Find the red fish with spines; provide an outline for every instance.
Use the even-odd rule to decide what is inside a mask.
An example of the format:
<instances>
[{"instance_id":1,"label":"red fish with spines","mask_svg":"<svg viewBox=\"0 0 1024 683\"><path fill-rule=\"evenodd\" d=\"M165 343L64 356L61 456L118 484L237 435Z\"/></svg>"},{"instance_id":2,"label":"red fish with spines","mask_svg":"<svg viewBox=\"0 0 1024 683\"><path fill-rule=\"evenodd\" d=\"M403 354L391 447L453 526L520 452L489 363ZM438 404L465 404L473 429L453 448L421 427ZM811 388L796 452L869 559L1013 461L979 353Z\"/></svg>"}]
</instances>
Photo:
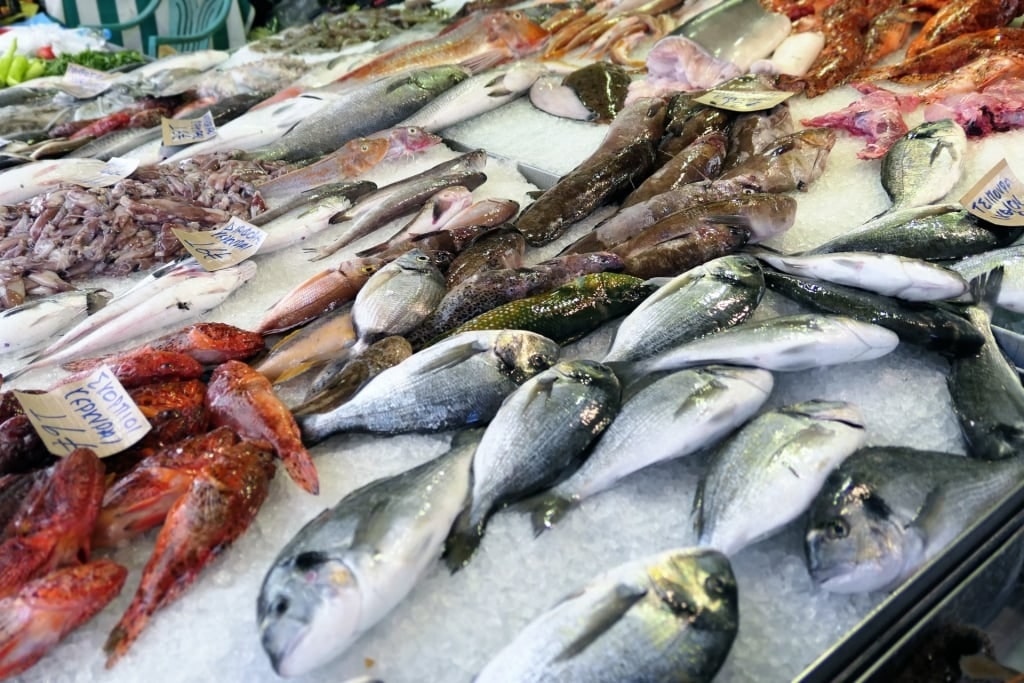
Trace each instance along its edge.
<instances>
[{"instance_id":1,"label":"red fish with spines","mask_svg":"<svg viewBox=\"0 0 1024 683\"><path fill-rule=\"evenodd\" d=\"M214 459L203 468L203 473L192 480L187 489L172 505L158 536L154 550L143 571L142 578L130 605L110 634L104 648L108 656L106 665L109 669L125 654L144 629L155 612L178 598L195 581L202 570L247 530L267 496L274 468L269 451L252 441L243 441L230 449L228 456Z\"/></svg>"},{"instance_id":2,"label":"red fish with spines","mask_svg":"<svg viewBox=\"0 0 1024 683\"><path fill-rule=\"evenodd\" d=\"M434 38L414 42L391 50L340 77L337 82L381 77L414 68L421 68L446 64L458 64L475 73L515 58L520 58L538 50L548 36L548 32L519 11L494 11L476 13L451 25Z\"/></svg>"},{"instance_id":3,"label":"red fish with spines","mask_svg":"<svg viewBox=\"0 0 1024 683\"><path fill-rule=\"evenodd\" d=\"M303 445L297 423L289 410L274 392L269 380L246 364L238 361L228 361L215 368L208 384L207 403L215 426L228 426L244 438L270 444L293 480L306 491L315 495L319 490L318 475L310 454Z\"/></svg>"},{"instance_id":4,"label":"red fish with spines","mask_svg":"<svg viewBox=\"0 0 1024 683\"><path fill-rule=\"evenodd\" d=\"M21 586L17 592L0 600L0 679L5 679L25 671L32 666L70 632L91 619L120 593L128 573L125 568L109 560L101 560L58 570Z\"/></svg>"},{"instance_id":5,"label":"red fish with spines","mask_svg":"<svg viewBox=\"0 0 1024 683\"><path fill-rule=\"evenodd\" d=\"M907 48L906 57L912 58L930 49L948 42L961 35L1006 26L1024 10L1024 3L1020 0L955 0L943 4L925 24Z\"/></svg>"}]
</instances>

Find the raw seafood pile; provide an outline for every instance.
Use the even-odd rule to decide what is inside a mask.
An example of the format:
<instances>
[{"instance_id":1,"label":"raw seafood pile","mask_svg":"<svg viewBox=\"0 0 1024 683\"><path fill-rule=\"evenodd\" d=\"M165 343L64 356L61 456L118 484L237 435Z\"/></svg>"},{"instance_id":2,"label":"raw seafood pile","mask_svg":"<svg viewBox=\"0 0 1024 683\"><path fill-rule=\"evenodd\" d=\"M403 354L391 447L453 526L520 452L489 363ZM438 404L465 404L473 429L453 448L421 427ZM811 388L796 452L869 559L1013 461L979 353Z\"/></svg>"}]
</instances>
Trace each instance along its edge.
<instances>
[{"instance_id":1,"label":"raw seafood pile","mask_svg":"<svg viewBox=\"0 0 1024 683\"><path fill-rule=\"evenodd\" d=\"M704 680L729 661L744 595L757 589L729 566L743 561L744 545L778 529L809 506L823 480L801 470L826 454L831 467L872 436L858 406L838 399L816 404L806 396L761 408L785 373L883 357L913 342L963 359L987 347L986 372L1000 372L976 312L969 320L943 306L898 307L890 295L925 290L927 300L964 296L966 281L940 269L937 274L915 262L836 259L833 268L853 270L835 286L787 280L738 250L762 240L784 244L806 192L826 173L835 138L829 131L794 128L786 106L738 118L684 97L636 101L615 118L601 147L552 189L549 201L504 197L528 207L518 219L500 218L477 234L440 227L461 188L483 200L502 170L495 160L459 159L473 166L455 184L392 194L385 210L371 194L337 217L339 234L358 222L374 235L338 248L337 264L315 279L338 291L310 306L319 317L254 364L257 368L322 332L335 349L289 357L279 391L306 387L296 370L317 368L316 391L292 403L308 446L317 440L322 462L339 459L354 440L337 432L403 433L491 423L484 433L453 438L451 454L412 467L373 472L373 482L349 495L351 483L332 493L332 507L280 551L259 600L261 639L273 666L284 675L328 665L375 624L416 596L420 578L436 593L449 591L434 561L453 522L458 532L447 542L449 563L480 580L497 555L490 530L503 522L502 504L542 490L586 459L603 483L585 494L573 493L570 476L561 492L571 504L547 500L532 516L538 531L588 513L581 501L646 463L597 459L604 438L635 441L659 395L633 379L656 370L685 385L693 405L713 397L736 421L659 456L674 459L733 434L709 464L699 497L699 537L680 531L678 538L715 546L718 551L681 551L614 570L528 627L515 646L524 677L553 669L570 676L601 671L622 678L607 662L626 661L634 672L665 661L641 636L653 623L677 629L675 644ZM882 178L894 208L873 227L888 231L938 215L938 229L957 230L959 248L985 253L1016 238L935 203L959 180L969 144L956 136L936 142L951 156L904 150ZM908 558L899 581L944 545L953 526L983 510L1013 478L981 478L995 489L984 490L966 516L939 509L913 540L926 539L926 554ZM793 297L809 289L838 310L783 315L762 305L766 284ZM841 289L868 267L912 278L887 287L870 305ZM745 527L763 492L789 484L795 469L801 486L786 494L793 506L757 516L758 528ZM760 428L779 436L778 454L790 467L752 460ZM476 309L467 319L417 332L455 292L448 305ZM562 641L548 634L577 611L602 618ZM281 307L290 317L259 325L269 334L307 321L298 299ZM345 640L321 647L321 616L340 613ZM696 310L713 312L711 319L696 318L665 340L664 310L675 320ZM825 585L840 586L823 548L810 571ZM630 199L627 191L646 182L624 160L650 159L652 184ZM608 355L591 334L623 315ZM308 272L287 268L274 275L274 285L297 288ZM438 157L401 170L402 181L424 170L443 178ZM331 247L337 236L311 233L294 238L314 250ZM357 610L339 610L306 594L321 587ZM800 270L795 255L763 251L756 258ZM496 646L496 664L473 664L490 681L507 669ZM415 215L414 239L391 242L390 234ZM357 250L394 249L382 261L358 261ZM373 561L391 553L415 560L407 567ZM679 162L673 173L654 178L653 167L671 159ZM977 405L979 389L966 386L958 405ZM812 540L838 528L824 513ZM568 543L567 528L544 535L545 542ZM608 220L588 236L579 220L596 220ZM755 363L763 369L716 367L707 363ZM262 311L253 309L244 320L253 329ZM884 587L869 577L855 586ZM273 256L256 256L262 272ZM963 378L985 375L965 366ZM935 244L934 232L914 246ZM1014 425L1012 411L997 423ZM977 445L996 453L1001 443ZM289 536L277 534L271 552ZM611 443L610 455L629 454ZM416 340L411 349L396 334Z\"/></svg>"}]
</instances>

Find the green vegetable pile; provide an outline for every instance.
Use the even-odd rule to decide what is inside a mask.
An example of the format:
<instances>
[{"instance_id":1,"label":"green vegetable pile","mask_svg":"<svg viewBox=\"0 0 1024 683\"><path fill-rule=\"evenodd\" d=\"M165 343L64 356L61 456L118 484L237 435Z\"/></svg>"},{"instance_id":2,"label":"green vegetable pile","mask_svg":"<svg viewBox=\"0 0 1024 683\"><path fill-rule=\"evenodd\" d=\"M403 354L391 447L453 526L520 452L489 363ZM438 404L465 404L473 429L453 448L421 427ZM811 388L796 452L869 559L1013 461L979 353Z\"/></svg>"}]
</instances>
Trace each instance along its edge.
<instances>
[{"instance_id":1,"label":"green vegetable pile","mask_svg":"<svg viewBox=\"0 0 1024 683\"><path fill-rule=\"evenodd\" d=\"M28 80L44 76L63 75L71 63L102 71L106 71L130 64L137 64L145 62L145 57L136 50L128 50L115 52L85 51L75 54L67 54L50 59L38 57L30 58L23 55L16 55L17 41L12 40L7 50L0 58L0 87L13 86Z\"/></svg>"}]
</instances>

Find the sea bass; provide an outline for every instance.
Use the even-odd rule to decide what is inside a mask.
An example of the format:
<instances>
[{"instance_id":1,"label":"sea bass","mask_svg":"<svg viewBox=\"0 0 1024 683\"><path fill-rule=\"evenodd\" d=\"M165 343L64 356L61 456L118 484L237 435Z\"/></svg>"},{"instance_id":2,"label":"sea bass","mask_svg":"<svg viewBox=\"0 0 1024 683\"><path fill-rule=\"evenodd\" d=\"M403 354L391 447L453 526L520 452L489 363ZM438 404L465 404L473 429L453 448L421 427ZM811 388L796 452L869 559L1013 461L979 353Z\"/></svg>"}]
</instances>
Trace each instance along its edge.
<instances>
[{"instance_id":1,"label":"sea bass","mask_svg":"<svg viewBox=\"0 0 1024 683\"><path fill-rule=\"evenodd\" d=\"M591 683L619 683L630 680L710 683L727 657L737 632L739 619L736 581L727 558L716 551L704 549L671 550L621 565L604 573L530 622L517 637L496 655L474 679L476 683L538 683L550 681L587 681Z\"/></svg>"},{"instance_id":2,"label":"sea bass","mask_svg":"<svg viewBox=\"0 0 1024 683\"><path fill-rule=\"evenodd\" d=\"M413 355L399 364L380 373L349 401L328 412L304 415L298 419L304 442L316 443L335 433L351 431L391 434L413 432L431 432L486 423L494 416L505 397L525 381L557 362L560 351L556 343L537 334L515 330L493 330L467 333L452 337Z\"/></svg>"},{"instance_id":3,"label":"sea bass","mask_svg":"<svg viewBox=\"0 0 1024 683\"><path fill-rule=\"evenodd\" d=\"M438 65L459 64L475 73L505 61L525 56L537 50L548 36L547 32L529 19L522 11L478 12L449 27L434 38L414 42L394 49L347 73L338 79L339 82L378 77L411 69Z\"/></svg>"},{"instance_id":4,"label":"sea bass","mask_svg":"<svg viewBox=\"0 0 1024 683\"><path fill-rule=\"evenodd\" d=\"M564 514L584 500L609 488L632 473L656 463L684 456L713 445L751 418L768 398L773 386L773 375L766 370L721 366L707 366L665 375L626 399L614 421L602 435L583 465L571 476L530 504L534 532L538 534L554 525Z\"/></svg>"},{"instance_id":5,"label":"sea bass","mask_svg":"<svg viewBox=\"0 0 1024 683\"><path fill-rule=\"evenodd\" d=\"M1018 456L999 462L988 462L941 452L923 451L905 447L889 446L862 448L830 474L811 505L805 541L808 569L813 580L825 590L838 593L855 593L892 590L938 554L969 525L1020 484L1024 471L1024 459Z\"/></svg>"},{"instance_id":6,"label":"sea bass","mask_svg":"<svg viewBox=\"0 0 1024 683\"><path fill-rule=\"evenodd\" d=\"M486 522L499 505L516 500L546 487L578 465L584 451L608 426L618 413L620 402L620 383L610 369L594 361L579 360L560 362L529 380L508 396L485 431L473 458L472 471L472 490L468 504L455 522L446 544L445 561L454 572L466 565L482 539Z\"/></svg>"},{"instance_id":7,"label":"sea bass","mask_svg":"<svg viewBox=\"0 0 1024 683\"><path fill-rule=\"evenodd\" d=\"M695 522L700 545L715 548L730 556L752 543L773 533L797 517L809 506L830 472L864 443L866 434L859 408L849 403L814 400L783 407L759 416L721 446L712 457L694 501Z\"/></svg>"},{"instance_id":8,"label":"sea bass","mask_svg":"<svg viewBox=\"0 0 1024 683\"><path fill-rule=\"evenodd\" d=\"M395 476L376 480L352 492L308 523L281 549L264 578L257 602L257 619L261 643L277 675L300 676L338 657L361 635L381 620L407 595L440 554L444 537L465 501L470 486L469 469L477 440L471 436L453 439L452 449L442 456Z\"/></svg>"}]
</instances>

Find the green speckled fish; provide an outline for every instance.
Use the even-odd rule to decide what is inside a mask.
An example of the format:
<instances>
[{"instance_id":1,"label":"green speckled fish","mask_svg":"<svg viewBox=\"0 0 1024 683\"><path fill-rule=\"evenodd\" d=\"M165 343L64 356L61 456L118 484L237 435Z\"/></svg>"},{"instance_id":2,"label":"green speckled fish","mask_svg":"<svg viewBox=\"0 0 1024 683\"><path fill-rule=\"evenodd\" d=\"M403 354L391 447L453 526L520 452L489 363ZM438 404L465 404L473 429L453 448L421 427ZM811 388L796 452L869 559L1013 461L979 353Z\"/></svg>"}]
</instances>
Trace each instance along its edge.
<instances>
[{"instance_id":1,"label":"green speckled fish","mask_svg":"<svg viewBox=\"0 0 1024 683\"><path fill-rule=\"evenodd\" d=\"M474 318L455 329L450 334L474 330L499 329L520 329L539 333L563 345L579 339L605 322L630 312L657 289L639 278L621 274L603 272L583 276L550 292L500 306Z\"/></svg>"}]
</instances>

